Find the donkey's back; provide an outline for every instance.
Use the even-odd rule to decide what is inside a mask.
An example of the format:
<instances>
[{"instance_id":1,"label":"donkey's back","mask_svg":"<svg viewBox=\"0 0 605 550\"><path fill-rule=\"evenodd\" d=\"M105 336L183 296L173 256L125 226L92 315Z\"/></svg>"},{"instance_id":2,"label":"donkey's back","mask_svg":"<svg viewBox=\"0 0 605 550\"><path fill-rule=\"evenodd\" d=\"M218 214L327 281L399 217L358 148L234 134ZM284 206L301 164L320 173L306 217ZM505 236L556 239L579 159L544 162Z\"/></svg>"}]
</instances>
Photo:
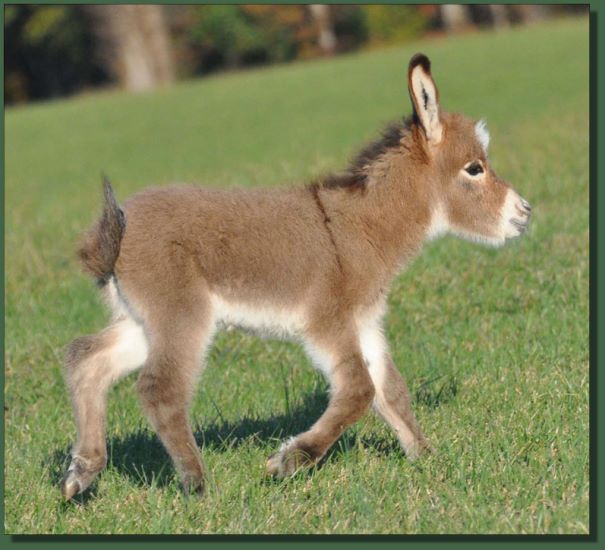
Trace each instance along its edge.
<instances>
[{"instance_id":1,"label":"donkey's back","mask_svg":"<svg viewBox=\"0 0 605 550\"><path fill-rule=\"evenodd\" d=\"M158 272L172 273L171 286L179 288L191 284L204 284L210 292L230 295L256 303L267 301L288 301L300 296L331 262L328 238L323 230L321 217L310 196L301 190L219 190L190 186L172 186L143 191L124 203L126 226L119 255L113 270L118 280L137 288L137 293L148 294L144 286L147 273L153 273L152 279L156 281ZM143 280L130 281L139 271Z\"/></svg>"}]
</instances>

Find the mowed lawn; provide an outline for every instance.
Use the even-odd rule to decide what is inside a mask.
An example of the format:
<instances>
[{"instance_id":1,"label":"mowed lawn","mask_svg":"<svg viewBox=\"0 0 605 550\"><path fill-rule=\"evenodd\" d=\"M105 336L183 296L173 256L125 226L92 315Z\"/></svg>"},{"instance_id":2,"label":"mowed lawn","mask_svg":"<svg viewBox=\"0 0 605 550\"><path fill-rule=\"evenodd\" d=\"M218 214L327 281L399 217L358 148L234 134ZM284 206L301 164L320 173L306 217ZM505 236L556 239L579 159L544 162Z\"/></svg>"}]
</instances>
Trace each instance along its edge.
<instances>
[{"instance_id":1,"label":"mowed lawn","mask_svg":"<svg viewBox=\"0 0 605 550\"><path fill-rule=\"evenodd\" d=\"M588 20L576 19L505 31L431 40L322 61L306 62L191 81L147 96L105 92L62 101L8 109L5 120L6 333L5 338L5 524L7 533L230 533L341 533L433 534L438 533L588 533L589 484L588 391ZM187 181L217 186L289 186L345 165L347 159L387 121L410 112L405 73L409 57L418 50L429 54L444 109L486 118L492 135L491 162L532 204L535 213L530 233L501 249L490 249L449 237L432 243L394 283L386 327L397 365L409 383L417 416L438 453L409 464L386 425L370 414L342 437L320 468L279 483L264 476L265 459L287 437L309 427L325 406L327 386L296 344L262 340L236 331L218 336L197 392L192 417L208 471L209 489L204 499L183 498L172 464L139 408L132 375L110 393L108 427L109 465L89 492L70 504L62 502L58 487L76 431L61 372L62 349L73 337L99 330L108 318L91 281L79 271L74 252L78 238L100 211L100 173L107 172L120 199L150 184Z\"/></svg>"}]
</instances>

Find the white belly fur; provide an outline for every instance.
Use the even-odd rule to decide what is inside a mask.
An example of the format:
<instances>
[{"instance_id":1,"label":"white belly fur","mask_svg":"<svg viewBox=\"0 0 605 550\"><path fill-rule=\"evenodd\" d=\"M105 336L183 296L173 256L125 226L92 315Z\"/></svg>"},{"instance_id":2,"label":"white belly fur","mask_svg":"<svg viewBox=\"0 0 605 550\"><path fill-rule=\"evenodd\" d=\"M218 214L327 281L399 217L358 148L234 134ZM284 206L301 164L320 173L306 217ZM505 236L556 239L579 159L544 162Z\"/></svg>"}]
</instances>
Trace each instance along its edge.
<instances>
[{"instance_id":1,"label":"white belly fur","mask_svg":"<svg viewBox=\"0 0 605 550\"><path fill-rule=\"evenodd\" d=\"M257 306L236 302L230 302L217 295L212 295L211 299L214 319L219 328L236 327L251 331L262 336L283 339L300 339L304 332L306 323L302 311L295 309L289 309L270 306Z\"/></svg>"}]
</instances>

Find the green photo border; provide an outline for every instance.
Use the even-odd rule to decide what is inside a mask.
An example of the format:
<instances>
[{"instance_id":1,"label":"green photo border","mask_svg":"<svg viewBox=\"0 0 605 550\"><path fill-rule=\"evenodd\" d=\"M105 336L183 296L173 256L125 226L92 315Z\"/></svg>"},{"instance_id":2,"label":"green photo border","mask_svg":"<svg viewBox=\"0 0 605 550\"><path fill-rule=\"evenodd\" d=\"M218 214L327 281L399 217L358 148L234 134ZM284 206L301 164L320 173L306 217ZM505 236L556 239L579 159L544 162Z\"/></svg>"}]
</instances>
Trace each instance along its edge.
<instances>
[{"instance_id":1,"label":"green photo border","mask_svg":"<svg viewBox=\"0 0 605 550\"><path fill-rule=\"evenodd\" d=\"M281 536L243 535L239 536L195 535L188 536L166 535L145 536L27 535L0 535L0 544L25 549L43 544L58 548L73 544L92 543L98 548L117 548L132 543L157 548L177 543L191 546L203 544L205 548L227 548L244 547L261 549L291 544L299 548L311 547L316 550L328 545L331 549L368 547L380 543L381 548L432 548L444 543L460 549L472 544L496 543L499 548L513 548L520 550L535 543L557 543L557 549L576 548L579 542L599 547L603 544L603 528L598 527L605 519L602 507L604 488L602 456L605 438L599 436L599 420L603 415L603 405L599 404L598 396L605 396L604 377L599 371L603 366L603 342L598 329L604 310L603 279L599 280L599 275L604 273L605 256L599 248L604 242L605 220L597 214L605 211L605 183L599 170L599 158L605 158L605 143L601 138L605 126L604 113L599 104L599 89L603 95L605 71L599 71L599 60L604 61L604 40L599 28L605 18L605 2L590 4L590 258L590 443L590 502L589 511L590 535L455 535L331 536L319 535L297 536ZM2 18L6 4L48 4L117 3L132 4L157 3L138 0L123 1L79 2L72 0L56 2L42 0L31 2L2 2ZM5 277L2 278L2 348L4 353ZM4 142L2 152L2 190L0 197L4 213L5 204L4 173ZM419 2L361 2L338 0L332 4L371 3L406 4ZM584 2L543 2L531 3L556 4L587 4ZM4 273L5 259L3 238L0 262ZM276 3L260 1L244 2L223 2L267 4ZM168 1L164 4L181 4L193 2ZM4 467L2 467L2 493L4 497ZM2 498L0 510L4 518L4 498ZM309 2L286 1L282 4L297 4ZM2 446L4 451L4 421L2 425ZM4 368L2 368L2 385L4 388ZM2 135L4 139L4 116L2 122ZM506 4L514 4L523 2L496 2ZM3 217L3 237L5 230Z\"/></svg>"}]
</instances>

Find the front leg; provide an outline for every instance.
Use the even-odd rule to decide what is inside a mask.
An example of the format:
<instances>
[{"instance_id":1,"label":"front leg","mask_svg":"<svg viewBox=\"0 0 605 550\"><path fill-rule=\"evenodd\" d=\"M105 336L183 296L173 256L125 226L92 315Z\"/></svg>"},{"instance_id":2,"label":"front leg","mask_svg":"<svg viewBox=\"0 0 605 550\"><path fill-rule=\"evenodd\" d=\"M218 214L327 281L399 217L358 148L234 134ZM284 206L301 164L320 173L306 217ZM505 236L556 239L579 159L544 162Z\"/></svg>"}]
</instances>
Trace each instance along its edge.
<instances>
[{"instance_id":1,"label":"front leg","mask_svg":"<svg viewBox=\"0 0 605 550\"><path fill-rule=\"evenodd\" d=\"M409 460L415 459L424 452L433 448L423 434L411 408L411 396L404 380L395 365L388 351L388 345L378 322L374 322L365 326L361 333L360 346L376 391L373 405L375 410L387 423L394 431Z\"/></svg>"},{"instance_id":2,"label":"front leg","mask_svg":"<svg viewBox=\"0 0 605 550\"><path fill-rule=\"evenodd\" d=\"M395 432L408 458L413 461L426 451L434 451L424 435L411 408L411 398L405 382L388 353L381 366L369 369L376 386L376 397L374 401L374 409L391 427Z\"/></svg>"},{"instance_id":3,"label":"front leg","mask_svg":"<svg viewBox=\"0 0 605 550\"><path fill-rule=\"evenodd\" d=\"M356 352L347 358L325 367L329 372L331 388L331 396L327 409L311 429L286 442L278 452L270 457L267 464L267 470L270 475L281 478L289 476L302 468L315 465L346 429L365 414L369 408L374 397L374 387L360 353Z\"/></svg>"}]
</instances>

